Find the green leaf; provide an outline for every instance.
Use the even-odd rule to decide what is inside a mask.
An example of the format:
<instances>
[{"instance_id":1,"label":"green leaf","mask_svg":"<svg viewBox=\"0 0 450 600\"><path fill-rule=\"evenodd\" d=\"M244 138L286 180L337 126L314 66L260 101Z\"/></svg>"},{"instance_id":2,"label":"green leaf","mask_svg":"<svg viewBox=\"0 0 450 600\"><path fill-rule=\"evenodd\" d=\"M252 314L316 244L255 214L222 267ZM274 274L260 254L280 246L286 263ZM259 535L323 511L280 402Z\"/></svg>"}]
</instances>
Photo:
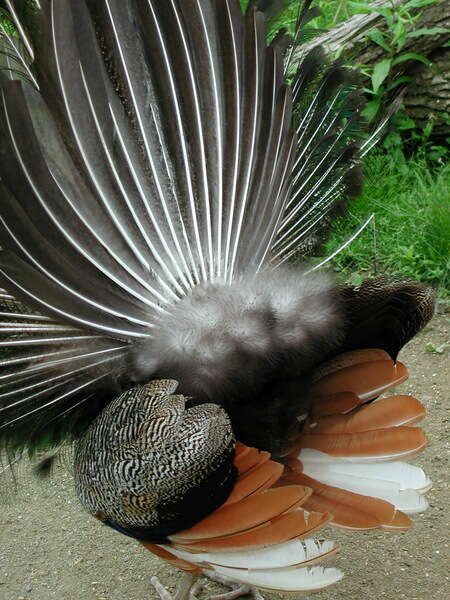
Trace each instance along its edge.
<instances>
[{"instance_id":1,"label":"green leaf","mask_svg":"<svg viewBox=\"0 0 450 600\"><path fill-rule=\"evenodd\" d=\"M394 25L394 15L392 10L390 9L378 9L378 12L383 15L389 28L392 29Z\"/></svg>"},{"instance_id":2,"label":"green leaf","mask_svg":"<svg viewBox=\"0 0 450 600\"><path fill-rule=\"evenodd\" d=\"M387 2L380 6L371 6L370 4L359 2L349 2L350 9L356 13L364 14L373 12L381 14L385 17L386 20L392 20L392 11L389 7Z\"/></svg>"},{"instance_id":3,"label":"green leaf","mask_svg":"<svg viewBox=\"0 0 450 600\"><path fill-rule=\"evenodd\" d=\"M397 120L397 126L400 130L404 130L415 129L416 125L415 121L410 118L410 117L406 116Z\"/></svg>"},{"instance_id":4,"label":"green leaf","mask_svg":"<svg viewBox=\"0 0 450 600\"><path fill-rule=\"evenodd\" d=\"M365 3L359 2L349 2L350 7L356 11L354 12L362 13L362 14L366 13L377 12L379 11L379 8L373 7Z\"/></svg>"},{"instance_id":5,"label":"green leaf","mask_svg":"<svg viewBox=\"0 0 450 600\"><path fill-rule=\"evenodd\" d=\"M423 63L428 66L432 66L432 61L420 54L410 52L401 55L397 57L392 60L392 66L411 60L415 60Z\"/></svg>"},{"instance_id":6,"label":"green leaf","mask_svg":"<svg viewBox=\"0 0 450 600\"><path fill-rule=\"evenodd\" d=\"M389 91L396 88L397 87L403 83L407 83L411 81L412 79L411 77L407 76L402 76L396 78L391 82L387 85L386 90Z\"/></svg>"},{"instance_id":7,"label":"green leaf","mask_svg":"<svg viewBox=\"0 0 450 600\"><path fill-rule=\"evenodd\" d=\"M436 0L409 0L404 6L405 9L416 8L418 8L434 4L438 1Z\"/></svg>"},{"instance_id":8,"label":"green leaf","mask_svg":"<svg viewBox=\"0 0 450 600\"><path fill-rule=\"evenodd\" d=\"M450 29L439 27L436 27L432 28L424 28L415 30L408 33L407 34L407 38L413 38L422 36L427 35L434 35L441 34L450 33Z\"/></svg>"},{"instance_id":9,"label":"green leaf","mask_svg":"<svg viewBox=\"0 0 450 600\"><path fill-rule=\"evenodd\" d=\"M430 137L434 127L434 120L432 119L430 119L423 130L423 135L425 139Z\"/></svg>"},{"instance_id":10,"label":"green leaf","mask_svg":"<svg viewBox=\"0 0 450 600\"><path fill-rule=\"evenodd\" d=\"M397 39L396 44L396 52L398 53L402 50L405 45L406 41L406 34L405 32Z\"/></svg>"},{"instance_id":11,"label":"green leaf","mask_svg":"<svg viewBox=\"0 0 450 600\"><path fill-rule=\"evenodd\" d=\"M431 342L426 345L426 350L431 353L439 354L443 354L449 345L446 343L443 344L438 346Z\"/></svg>"},{"instance_id":12,"label":"green leaf","mask_svg":"<svg viewBox=\"0 0 450 600\"><path fill-rule=\"evenodd\" d=\"M381 104L381 98L379 97L367 102L362 114L369 122L373 120L378 112L379 109Z\"/></svg>"},{"instance_id":13,"label":"green leaf","mask_svg":"<svg viewBox=\"0 0 450 600\"><path fill-rule=\"evenodd\" d=\"M383 59L374 65L372 76L372 83L373 91L376 92L378 91L381 85L389 74L391 67L392 59Z\"/></svg>"},{"instance_id":14,"label":"green leaf","mask_svg":"<svg viewBox=\"0 0 450 600\"><path fill-rule=\"evenodd\" d=\"M384 39L384 35L381 30L377 29L379 28L375 28L366 33L366 37L370 39L370 40L378 45L388 52L392 51L391 50L391 49Z\"/></svg>"},{"instance_id":15,"label":"green leaf","mask_svg":"<svg viewBox=\"0 0 450 600\"><path fill-rule=\"evenodd\" d=\"M404 24L402 20L398 20L394 28L394 41L396 41L403 37L405 34L405 28Z\"/></svg>"}]
</instances>

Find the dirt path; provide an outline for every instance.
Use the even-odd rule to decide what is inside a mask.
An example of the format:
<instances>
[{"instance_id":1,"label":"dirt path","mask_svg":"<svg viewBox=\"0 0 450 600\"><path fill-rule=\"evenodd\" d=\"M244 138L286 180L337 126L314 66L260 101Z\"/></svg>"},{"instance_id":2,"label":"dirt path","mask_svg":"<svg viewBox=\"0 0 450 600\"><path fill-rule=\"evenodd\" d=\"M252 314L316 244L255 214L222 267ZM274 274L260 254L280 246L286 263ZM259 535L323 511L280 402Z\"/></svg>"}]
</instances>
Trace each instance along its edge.
<instances>
[{"instance_id":1,"label":"dirt path","mask_svg":"<svg viewBox=\"0 0 450 600\"><path fill-rule=\"evenodd\" d=\"M157 574L171 590L177 585L178 574L152 557L136 543L100 525L83 512L74 495L70 476L60 468L49 483L39 484L26 472L24 488L14 503L0 508L0 599L8 600L155 600L156 596L149 584L150 575ZM415 462L425 468L435 485L429 495L430 509L424 514L416 517L414 531L400 534L371 532L356 534L344 534L327 529L326 535L340 541L344 547L335 561L346 573L344 580L332 589L313 595L316 600L373 600L382 598L388 600L446 600L450 598L448 536L449 499L445 492L448 467L448 391L450 387L448 353L434 354L426 350L427 342L439 346L448 340L449 315L439 315L400 356L412 373L410 380L401 386L402 391L414 394L425 404L429 412L425 427L431 442L431 448ZM210 583L208 590L218 593L224 589ZM266 596L268 600L278 598L275 594Z\"/></svg>"}]
</instances>

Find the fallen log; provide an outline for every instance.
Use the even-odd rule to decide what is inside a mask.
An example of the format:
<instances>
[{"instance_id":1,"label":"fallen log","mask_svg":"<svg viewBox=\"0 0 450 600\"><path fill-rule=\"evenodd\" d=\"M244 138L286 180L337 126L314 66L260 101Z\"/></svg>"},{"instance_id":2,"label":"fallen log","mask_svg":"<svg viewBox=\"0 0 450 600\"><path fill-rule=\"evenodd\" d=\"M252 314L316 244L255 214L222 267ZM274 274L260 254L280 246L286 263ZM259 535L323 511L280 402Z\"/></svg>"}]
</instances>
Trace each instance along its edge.
<instances>
[{"instance_id":1,"label":"fallen log","mask_svg":"<svg viewBox=\"0 0 450 600\"><path fill-rule=\"evenodd\" d=\"M413 59L401 63L392 68L390 79L400 75L407 75L412 79L405 92L404 104L408 114L419 127L424 127L431 117L434 122L433 136L450 136L450 125L448 115L450 111L450 49L442 47L450 38L449 33L440 30L450 29L450 12L447 0L424 6L410 9L411 14L417 17L413 24L407 26L407 31L434 30L434 34L409 37L401 50L401 54L414 53L427 57L433 64L433 69ZM380 13L373 12L366 14L358 14L301 46L293 61L317 45L322 45L332 53L338 53L355 64L372 66L386 57L396 57L393 50L391 54L367 37L366 33L376 27L382 31L387 32L386 20ZM383 5L395 8L407 3L408 0L376 0L369 5L376 8Z\"/></svg>"}]
</instances>

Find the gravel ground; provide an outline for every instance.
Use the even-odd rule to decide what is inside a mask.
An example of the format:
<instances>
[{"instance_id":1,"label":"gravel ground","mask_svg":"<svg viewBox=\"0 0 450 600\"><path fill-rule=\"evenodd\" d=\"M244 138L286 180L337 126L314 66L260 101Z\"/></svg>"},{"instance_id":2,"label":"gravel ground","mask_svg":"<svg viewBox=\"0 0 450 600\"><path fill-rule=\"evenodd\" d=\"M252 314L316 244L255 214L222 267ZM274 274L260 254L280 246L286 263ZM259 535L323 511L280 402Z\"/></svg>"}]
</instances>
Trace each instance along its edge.
<instances>
[{"instance_id":1,"label":"gravel ground","mask_svg":"<svg viewBox=\"0 0 450 600\"><path fill-rule=\"evenodd\" d=\"M49 482L40 483L25 469L23 486L18 497L0 509L0 599L8 600L156 600L156 595L149 583L151 575L156 574L173 591L180 575L164 565L133 541L106 528L85 514L75 499L70 476L60 467ZM413 531L398 534L373 532L346 534L327 529L326 535L340 541L343 547L341 553L332 561L345 571L346 577L337 586L314 595L317 600L385 599L390 600L447 600L450 596L448 564L449 500L446 490L447 460L449 441L446 433L449 383L448 351L438 354L427 351L426 346L429 342L437 347L448 341L449 315L439 315L403 352L401 358L410 368L411 378L398 389L405 393L412 393L426 405L429 414L424 427L430 439L430 449L416 460L433 479L434 486L429 495L430 509L416 518ZM226 590L212 583L205 589L217 593ZM275 594L267 594L267 600L278 598Z\"/></svg>"}]
</instances>

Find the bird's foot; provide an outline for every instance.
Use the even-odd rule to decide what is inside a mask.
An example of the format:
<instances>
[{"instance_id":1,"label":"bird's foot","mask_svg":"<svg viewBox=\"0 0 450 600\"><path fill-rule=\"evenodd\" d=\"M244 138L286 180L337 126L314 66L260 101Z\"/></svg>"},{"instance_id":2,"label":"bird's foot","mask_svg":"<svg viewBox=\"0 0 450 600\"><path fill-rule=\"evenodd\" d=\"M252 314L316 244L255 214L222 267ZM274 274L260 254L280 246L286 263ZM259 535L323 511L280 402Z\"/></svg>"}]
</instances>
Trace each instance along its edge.
<instances>
[{"instance_id":1,"label":"bird's foot","mask_svg":"<svg viewBox=\"0 0 450 600\"><path fill-rule=\"evenodd\" d=\"M162 585L157 577L153 576L151 579L151 583L155 590L161 600L197 600L195 594L200 588L197 581L198 576L190 573L185 573L178 589L174 596Z\"/></svg>"},{"instance_id":2,"label":"bird's foot","mask_svg":"<svg viewBox=\"0 0 450 600\"><path fill-rule=\"evenodd\" d=\"M208 597L208 600L234 600L242 597L243 596L250 595L255 600L264 600L263 595L255 588L249 585L238 582L211 571L204 571L203 574L206 578L225 586L231 588L230 592L225 593ZM202 588L202 583L198 582L195 586L196 587L195 592Z\"/></svg>"}]
</instances>

